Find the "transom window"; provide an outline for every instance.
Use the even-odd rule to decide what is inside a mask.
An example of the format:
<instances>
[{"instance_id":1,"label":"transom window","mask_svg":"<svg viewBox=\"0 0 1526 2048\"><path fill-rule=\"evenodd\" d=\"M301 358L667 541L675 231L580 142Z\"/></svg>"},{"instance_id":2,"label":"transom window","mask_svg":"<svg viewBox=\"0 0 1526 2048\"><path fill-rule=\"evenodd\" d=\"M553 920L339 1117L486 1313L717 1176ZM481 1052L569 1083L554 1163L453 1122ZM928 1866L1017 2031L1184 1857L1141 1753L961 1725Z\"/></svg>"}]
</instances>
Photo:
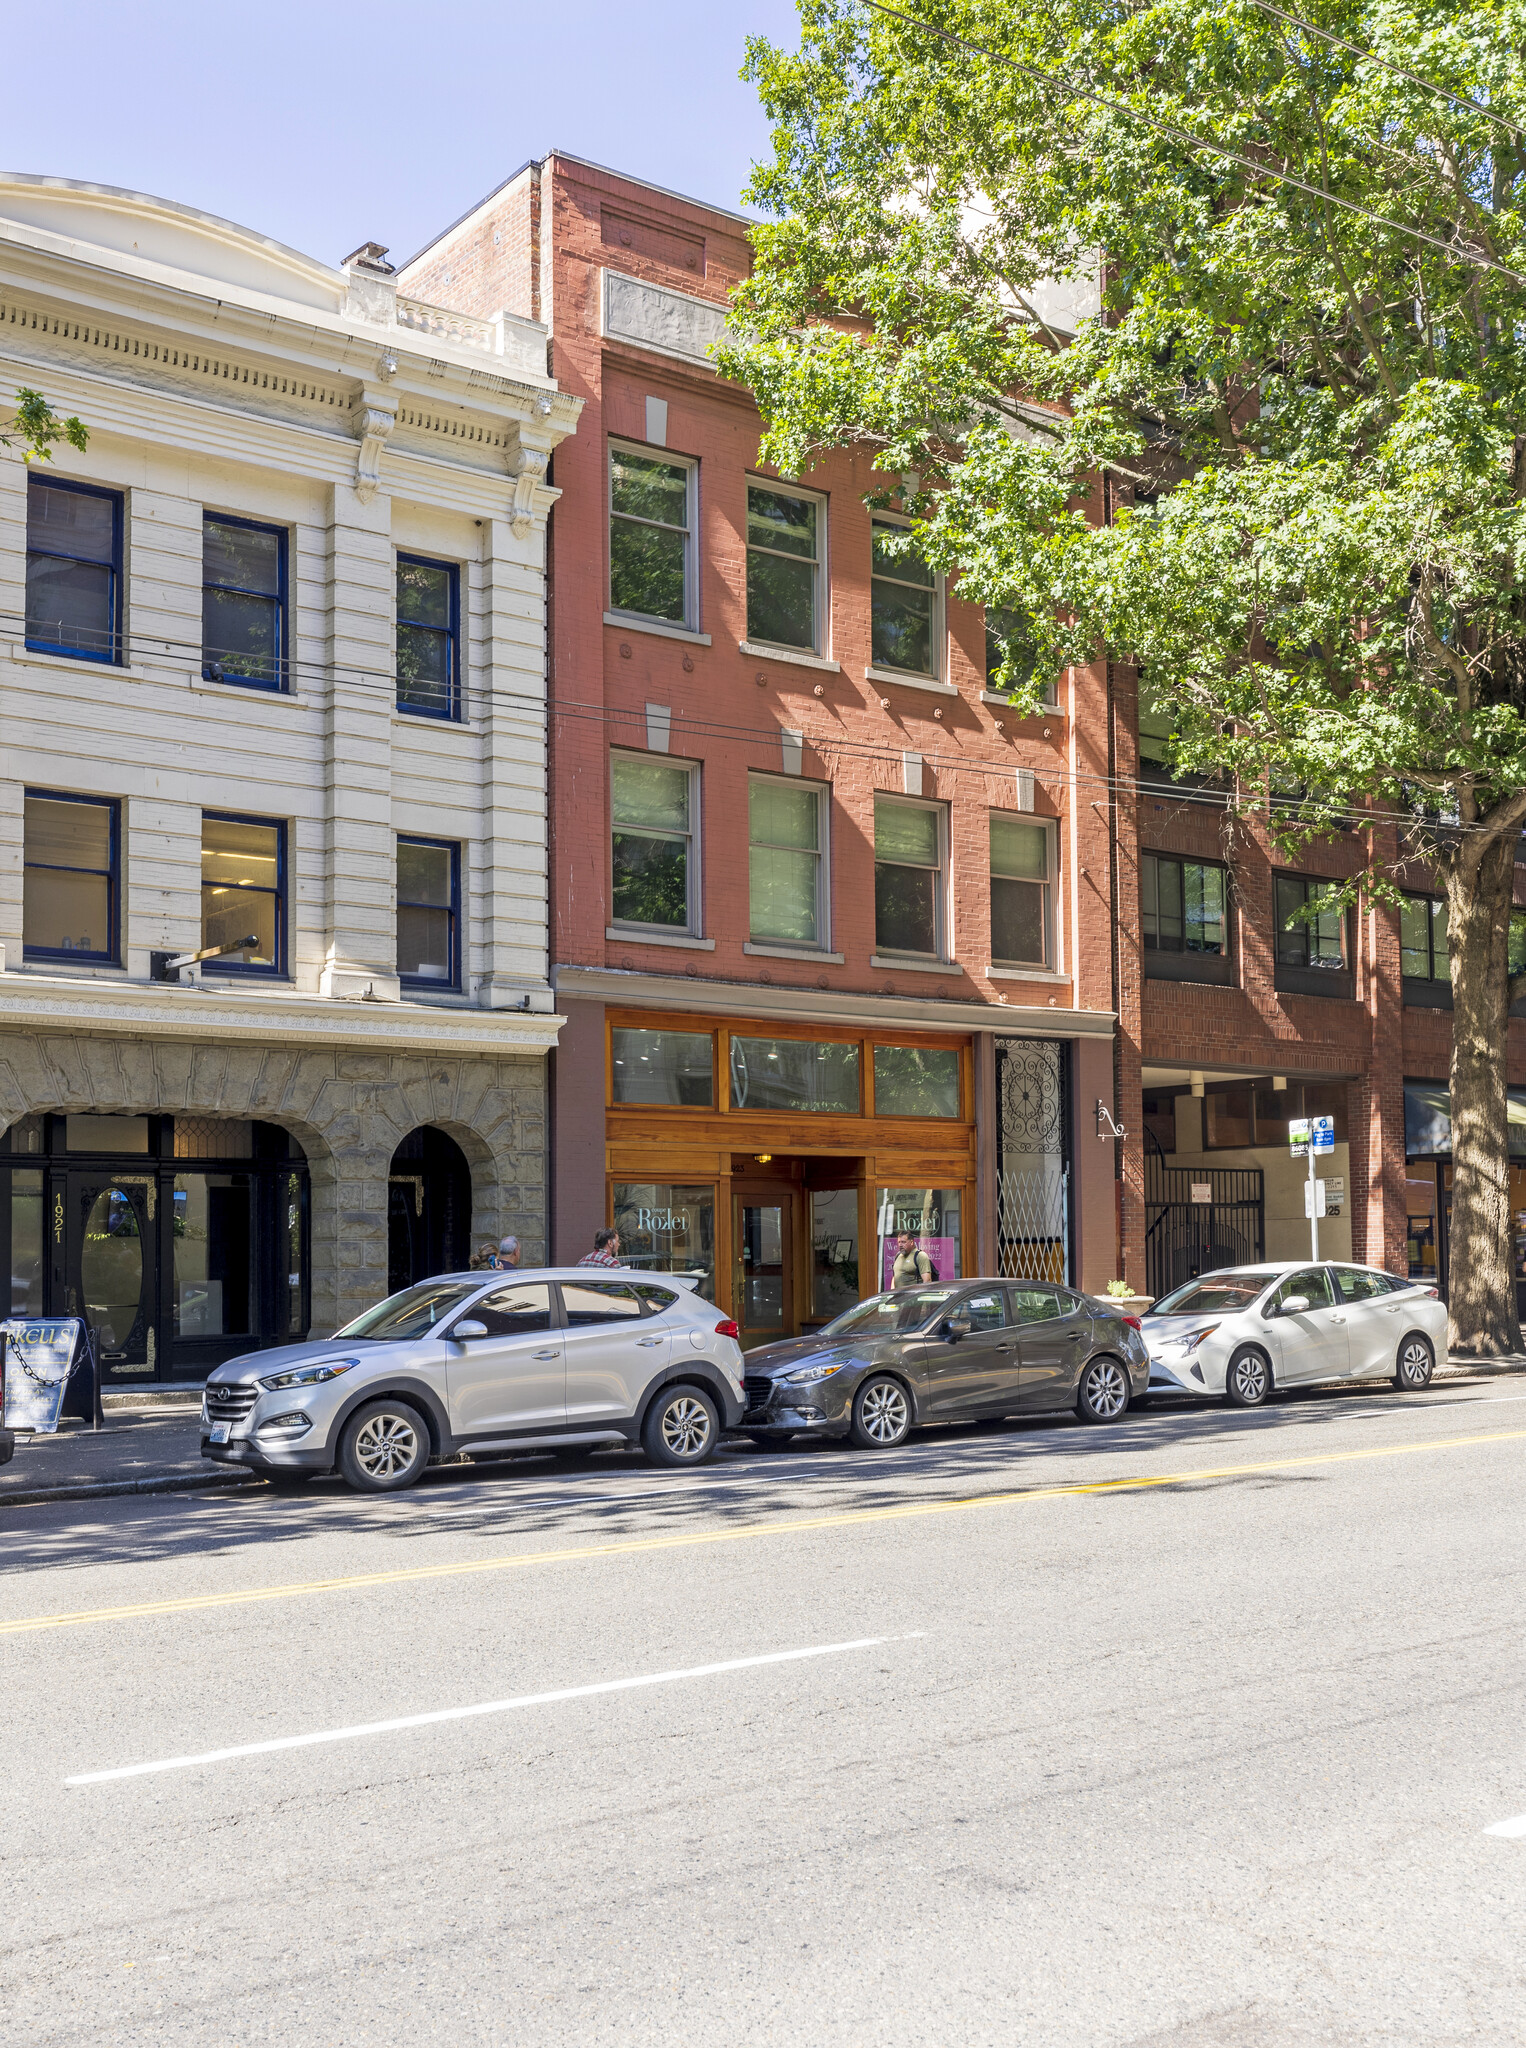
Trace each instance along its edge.
<instances>
[{"instance_id":1,"label":"transom window","mask_svg":"<svg viewBox=\"0 0 1526 2048\"><path fill-rule=\"evenodd\" d=\"M714 1101L714 1034L614 1026L611 1031L611 1095L615 1103L711 1108Z\"/></svg>"},{"instance_id":2,"label":"transom window","mask_svg":"<svg viewBox=\"0 0 1526 2048\"><path fill-rule=\"evenodd\" d=\"M990 815L991 925L991 957L993 964L1049 966L1052 953L1052 829L1046 822L1010 813L993 811Z\"/></svg>"},{"instance_id":3,"label":"transom window","mask_svg":"<svg viewBox=\"0 0 1526 2048\"><path fill-rule=\"evenodd\" d=\"M814 653L821 652L821 533L823 506L818 499L763 484L749 484L747 511L747 639Z\"/></svg>"},{"instance_id":4,"label":"transom window","mask_svg":"<svg viewBox=\"0 0 1526 2048\"><path fill-rule=\"evenodd\" d=\"M945 917L943 879L943 820L938 806L875 795L875 929L877 950L942 958Z\"/></svg>"},{"instance_id":5,"label":"transom window","mask_svg":"<svg viewBox=\"0 0 1526 2048\"><path fill-rule=\"evenodd\" d=\"M612 834L612 916L615 924L690 933L697 925L698 891L693 829L698 769L660 756L617 754L611 756Z\"/></svg>"},{"instance_id":6,"label":"transom window","mask_svg":"<svg viewBox=\"0 0 1526 2048\"><path fill-rule=\"evenodd\" d=\"M906 543L907 526L891 519L877 517L872 521L871 656L873 666L928 678L938 677L941 636L941 586L939 577L915 549Z\"/></svg>"},{"instance_id":7,"label":"transom window","mask_svg":"<svg viewBox=\"0 0 1526 2048\"><path fill-rule=\"evenodd\" d=\"M838 1112L857 1115L860 1107L860 1046L855 1042L830 1041L818 1042L791 1039L733 1036L730 1041L730 1088L732 1109Z\"/></svg>"},{"instance_id":8,"label":"transom window","mask_svg":"<svg viewBox=\"0 0 1526 2048\"><path fill-rule=\"evenodd\" d=\"M28 790L24 800L23 951L25 959L65 959L76 962L113 963L117 960L119 804L112 800Z\"/></svg>"},{"instance_id":9,"label":"transom window","mask_svg":"<svg viewBox=\"0 0 1526 2048\"><path fill-rule=\"evenodd\" d=\"M230 953L204 963L203 972L277 975L284 972L285 940L285 827L281 822L219 813L202 813L202 946L234 948ZM255 941L248 949L240 946L246 938Z\"/></svg>"},{"instance_id":10,"label":"transom window","mask_svg":"<svg viewBox=\"0 0 1526 2048\"><path fill-rule=\"evenodd\" d=\"M461 718L460 687L459 576L457 566L399 554L396 563L396 703L401 711L450 720Z\"/></svg>"},{"instance_id":11,"label":"transom window","mask_svg":"<svg viewBox=\"0 0 1526 2048\"><path fill-rule=\"evenodd\" d=\"M207 512L203 521L203 679L232 682L272 690L286 689L286 581L287 535L283 529Z\"/></svg>"},{"instance_id":12,"label":"transom window","mask_svg":"<svg viewBox=\"0 0 1526 2048\"><path fill-rule=\"evenodd\" d=\"M459 844L400 836L397 843L397 964L400 981L410 985L441 990L459 989L461 985L459 937Z\"/></svg>"},{"instance_id":13,"label":"transom window","mask_svg":"<svg viewBox=\"0 0 1526 2048\"><path fill-rule=\"evenodd\" d=\"M685 627L694 625L692 542L696 464L681 459L653 456L611 443L610 452L610 603L613 610Z\"/></svg>"},{"instance_id":14,"label":"transom window","mask_svg":"<svg viewBox=\"0 0 1526 2048\"><path fill-rule=\"evenodd\" d=\"M814 948L824 945L825 901L823 862L825 793L819 786L783 778L754 775L749 780L749 892L751 937L757 940Z\"/></svg>"},{"instance_id":15,"label":"transom window","mask_svg":"<svg viewBox=\"0 0 1526 2048\"><path fill-rule=\"evenodd\" d=\"M960 1055L957 1048L877 1045L873 1049L874 1107L875 1115L956 1118L960 1115Z\"/></svg>"},{"instance_id":16,"label":"transom window","mask_svg":"<svg viewBox=\"0 0 1526 2048\"><path fill-rule=\"evenodd\" d=\"M29 649L112 663L121 662L122 494L28 473L25 643Z\"/></svg>"}]
</instances>

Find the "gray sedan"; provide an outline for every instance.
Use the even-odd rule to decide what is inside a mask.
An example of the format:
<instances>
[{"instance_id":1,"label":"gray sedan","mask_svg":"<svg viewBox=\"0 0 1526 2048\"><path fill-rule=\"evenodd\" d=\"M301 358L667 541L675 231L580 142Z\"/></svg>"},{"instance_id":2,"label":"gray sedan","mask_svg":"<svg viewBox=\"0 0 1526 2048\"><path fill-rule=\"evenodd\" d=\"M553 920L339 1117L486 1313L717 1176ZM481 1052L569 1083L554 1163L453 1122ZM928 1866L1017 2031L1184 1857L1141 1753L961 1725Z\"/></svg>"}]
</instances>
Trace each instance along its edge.
<instances>
[{"instance_id":1,"label":"gray sedan","mask_svg":"<svg viewBox=\"0 0 1526 2048\"><path fill-rule=\"evenodd\" d=\"M1149 1362L1136 1319L1054 1284L1032 1281L977 1281L905 1288L866 1299L811 1336L761 1347L746 1356L744 1429L762 1443L775 1444L800 1435L847 1436L862 1449L894 1448L914 1426L1073 1407L1085 1421L1116 1421L1147 1387Z\"/></svg>"}]
</instances>

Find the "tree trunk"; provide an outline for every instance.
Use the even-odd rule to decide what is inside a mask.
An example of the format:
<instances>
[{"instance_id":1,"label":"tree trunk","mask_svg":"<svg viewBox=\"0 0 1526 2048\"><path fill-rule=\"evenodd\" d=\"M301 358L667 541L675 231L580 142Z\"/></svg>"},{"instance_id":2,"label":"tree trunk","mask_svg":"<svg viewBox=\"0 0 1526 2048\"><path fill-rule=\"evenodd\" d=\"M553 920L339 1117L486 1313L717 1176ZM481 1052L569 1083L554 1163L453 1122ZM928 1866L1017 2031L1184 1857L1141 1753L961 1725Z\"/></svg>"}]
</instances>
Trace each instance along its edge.
<instances>
[{"instance_id":1,"label":"tree trunk","mask_svg":"<svg viewBox=\"0 0 1526 2048\"><path fill-rule=\"evenodd\" d=\"M1508 1143L1506 1058L1509 1006L1508 935L1513 890L1514 834L1492 843L1475 870L1456 861L1448 877L1449 946L1453 996L1453 1042L1450 1079L1453 1179L1448 1273L1451 1346L1484 1358L1520 1351L1521 1335L1516 1299Z\"/></svg>"}]
</instances>

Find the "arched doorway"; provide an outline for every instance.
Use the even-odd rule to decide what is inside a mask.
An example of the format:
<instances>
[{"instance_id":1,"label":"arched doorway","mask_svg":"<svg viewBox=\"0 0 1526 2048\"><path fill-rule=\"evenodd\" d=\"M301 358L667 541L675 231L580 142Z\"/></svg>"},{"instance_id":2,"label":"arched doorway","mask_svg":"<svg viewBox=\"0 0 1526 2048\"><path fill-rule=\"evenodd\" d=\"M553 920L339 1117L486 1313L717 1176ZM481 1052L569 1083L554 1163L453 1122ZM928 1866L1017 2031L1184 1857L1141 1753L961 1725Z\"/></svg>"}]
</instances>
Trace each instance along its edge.
<instances>
[{"instance_id":1,"label":"arched doorway","mask_svg":"<svg viewBox=\"0 0 1526 2048\"><path fill-rule=\"evenodd\" d=\"M434 1126L417 1127L395 1149L389 1172L389 1291L394 1292L439 1273L466 1269L470 1257L471 1181L467 1160L455 1140Z\"/></svg>"}]
</instances>

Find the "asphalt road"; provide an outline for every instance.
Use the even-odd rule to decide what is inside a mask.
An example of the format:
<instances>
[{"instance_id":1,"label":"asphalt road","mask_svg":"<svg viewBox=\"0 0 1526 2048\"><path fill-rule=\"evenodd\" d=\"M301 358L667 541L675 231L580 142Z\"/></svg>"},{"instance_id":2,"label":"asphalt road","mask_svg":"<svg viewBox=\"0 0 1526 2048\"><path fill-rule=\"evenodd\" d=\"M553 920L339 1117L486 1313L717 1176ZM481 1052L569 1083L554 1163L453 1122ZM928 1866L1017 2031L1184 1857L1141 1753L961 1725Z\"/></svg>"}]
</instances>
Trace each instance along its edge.
<instances>
[{"instance_id":1,"label":"asphalt road","mask_svg":"<svg viewBox=\"0 0 1526 2048\"><path fill-rule=\"evenodd\" d=\"M728 1453L704 1474L663 1476L622 1455L436 1473L414 1494L373 1502L335 1490L171 1496L8 1510L0 1524L0 1695L7 1705L0 1916L0 2043L567 2044L1135 2044L1259 2048L1526 2041L1526 1837L1486 1832L1526 1813L1525 1378L1500 1378L1400 1398L1387 1388L1304 1395L1257 1415L1154 1409L1098 1431L1063 1420L917 1438L901 1455Z\"/></svg>"}]
</instances>

